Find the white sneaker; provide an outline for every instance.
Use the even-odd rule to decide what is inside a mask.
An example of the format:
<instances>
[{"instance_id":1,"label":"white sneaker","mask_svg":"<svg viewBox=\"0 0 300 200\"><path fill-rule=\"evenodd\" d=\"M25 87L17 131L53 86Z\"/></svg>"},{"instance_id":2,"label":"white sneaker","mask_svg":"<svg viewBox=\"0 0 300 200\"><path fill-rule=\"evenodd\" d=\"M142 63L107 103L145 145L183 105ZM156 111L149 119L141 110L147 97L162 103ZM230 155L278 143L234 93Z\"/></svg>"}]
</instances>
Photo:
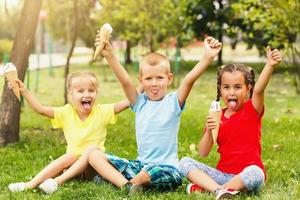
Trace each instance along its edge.
<instances>
[{"instance_id":1,"label":"white sneaker","mask_svg":"<svg viewBox=\"0 0 300 200\"><path fill-rule=\"evenodd\" d=\"M38 186L39 189L43 191L43 192L47 194L51 194L58 190L58 185L56 181L54 179L50 178L46 180Z\"/></svg>"},{"instance_id":2,"label":"white sneaker","mask_svg":"<svg viewBox=\"0 0 300 200\"><path fill-rule=\"evenodd\" d=\"M236 195L240 192L239 191L232 189L220 189L215 191L216 196L216 200L227 199L231 199Z\"/></svg>"},{"instance_id":3,"label":"white sneaker","mask_svg":"<svg viewBox=\"0 0 300 200\"><path fill-rule=\"evenodd\" d=\"M20 192L25 191L26 187L25 182L18 182L16 183L12 183L8 185L9 190L12 192Z\"/></svg>"}]
</instances>

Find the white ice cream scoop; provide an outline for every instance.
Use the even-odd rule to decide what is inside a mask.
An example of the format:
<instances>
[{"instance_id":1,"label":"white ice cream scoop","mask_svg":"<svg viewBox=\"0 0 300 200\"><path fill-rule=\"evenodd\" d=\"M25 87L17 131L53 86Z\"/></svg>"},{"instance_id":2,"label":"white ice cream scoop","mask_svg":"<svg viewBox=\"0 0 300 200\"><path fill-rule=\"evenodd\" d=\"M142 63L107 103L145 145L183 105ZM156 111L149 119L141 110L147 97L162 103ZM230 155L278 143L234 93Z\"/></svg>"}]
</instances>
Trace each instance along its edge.
<instances>
[{"instance_id":1,"label":"white ice cream scoop","mask_svg":"<svg viewBox=\"0 0 300 200\"><path fill-rule=\"evenodd\" d=\"M113 30L110 24L106 23L100 28L100 44L96 47L93 59L95 60L98 55L100 52L104 47L104 41L108 41L110 39L111 35L111 34Z\"/></svg>"}]
</instances>

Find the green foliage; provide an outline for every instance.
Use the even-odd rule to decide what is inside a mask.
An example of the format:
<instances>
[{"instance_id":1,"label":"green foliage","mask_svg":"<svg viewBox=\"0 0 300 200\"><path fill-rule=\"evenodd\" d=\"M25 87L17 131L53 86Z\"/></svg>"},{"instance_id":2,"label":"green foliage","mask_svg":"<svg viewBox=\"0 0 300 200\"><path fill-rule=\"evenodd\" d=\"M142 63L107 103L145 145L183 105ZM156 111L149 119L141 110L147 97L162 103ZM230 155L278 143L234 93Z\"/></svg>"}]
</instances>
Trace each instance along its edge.
<instances>
[{"instance_id":1,"label":"green foliage","mask_svg":"<svg viewBox=\"0 0 300 200\"><path fill-rule=\"evenodd\" d=\"M192 19L192 27L194 32L197 37L205 37L206 35L210 35L216 37L221 34L227 35L232 37L236 37L236 33L234 33L230 27L238 23L234 18L234 14L231 6L231 2L232 3L237 1L224 1L216 0L212 1L208 0L189 0L187 6L187 16L190 16Z\"/></svg>"},{"instance_id":2,"label":"green foliage","mask_svg":"<svg viewBox=\"0 0 300 200\"><path fill-rule=\"evenodd\" d=\"M48 119L37 114L25 104L21 116L21 140L16 144L12 144L0 149L0 166L1 170L0 179L0 199L16 199L51 199L55 200L64 199L128 199L127 193L114 187L108 183L96 184L92 182L84 182L74 179L59 187L59 191L52 195L44 195L37 189L21 193L8 193L7 185L12 182L19 181L28 181L47 164L65 152L65 142L61 130L52 130ZM268 174L267 183L259 194L241 194L237 199L253 199L257 200L286 199L296 200L300 198L299 187L300 170L299 165L300 161L298 144L300 143L300 111L299 98L296 94L288 76L284 74L274 74L266 90L265 100L266 108L263 121L262 140L262 155ZM206 72L195 84L190 96L186 103L186 107L182 115L179 136L179 157L188 156L215 167L218 157L215 146L207 158L199 158L197 154L189 148L191 144L197 145L202 134L208 109L216 94L216 77L215 65L210 71ZM137 155L134 131L134 114L128 110L119 114L117 125L109 125L107 140L105 145L107 151L133 160ZM59 68L55 70L55 77L48 77L48 70L41 70L40 83L43 87L36 96L44 105L62 105L63 99L63 69ZM87 70L95 72L99 78L100 84L100 90L97 102L106 103L116 102L122 99L124 95L119 84L113 77L110 70L106 73L110 82L104 82L103 70L107 70L107 66L72 66L72 71ZM189 196L185 194L184 187L188 182L185 178L183 185L174 191L161 193L157 192L150 192L130 198L131 199L168 199L173 200L194 199L212 200L216 198L211 194L203 193ZM137 74L129 73L133 80L137 81ZM182 78L186 71L178 75ZM190 66L194 63L185 63ZM33 77L35 72L31 72Z\"/></svg>"},{"instance_id":3,"label":"green foliage","mask_svg":"<svg viewBox=\"0 0 300 200\"><path fill-rule=\"evenodd\" d=\"M299 38L300 16L300 5L299 1L290 0L286 1L274 0L268 0L264 1L256 0L246 0L235 3L232 6L234 9L237 18L238 18L242 21L242 25L240 27L244 34L244 38L250 46L255 45L259 49L261 54L264 55L266 45L270 45L274 48L284 49L282 48L288 48L289 44L296 43L297 34Z\"/></svg>"},{"instance_id":4,"label":"green foliage","mask_svg":"<svg viewBox=\"0 0 300 200\"><path fill-rule=\"evenodd\" d=\"M74 30L73 31L74 18L75 20L74 13L74 5L73 1L50 0L46 0L45 6L45 10L47 10L48 16L46 21L47 27L49 31L54 39L61 39L65 42L70 41L71 34ZM94 40L96 32L96 24L94 19L90 16L94 8L93 7L92 1L77 0L77 8L78 22L77 20L78 37L84 42L86 46L90 47L94 47Z\"/></svg>"},{"instance_id":5,"label":"green foliage","mask_svg":"<svg viewBox=\"0 0 300 200\"><path fill-rule=\"evenodd\" d=\"M11 40L5 39L0 39L0 61L1 61L4 54L9 55L12 49L13 43Z\"/></svg>"},{"instance_id":6,"label":"green foliage","mask_svg":"<svg viewBox=\"0 0 300 200\"><path fill-rule=\"evenodd\" d=\"M20 5L8 9L8 15L3 12L5 10L0 7L1 8L0 15L0 22L1 26L0 31L0 39L4 39L13 40L18 27L20 14L21 12L22 4L18 4ZM2 1L1 4L3 4Z\"/></svg>"},{"instance_id":7,"label":"green foliage","mask_svg":"<svg viewBox=\"0 0 300 200\"><path fill-rule=\"evenodd\" d=\"M102 8L98 14L98 18L103 23L108 22L114 27L114 35L120 39L130 41L133 46L139 43L149 47L151 51L152 51L158 48L160 43L171 36L180 37L186 33L187 27L187 22L188 18L185 17L186 1L162 0L158 3L154 0L120 0L116 1L102 0L101 2Z\"/></svg>"}]
</instances>

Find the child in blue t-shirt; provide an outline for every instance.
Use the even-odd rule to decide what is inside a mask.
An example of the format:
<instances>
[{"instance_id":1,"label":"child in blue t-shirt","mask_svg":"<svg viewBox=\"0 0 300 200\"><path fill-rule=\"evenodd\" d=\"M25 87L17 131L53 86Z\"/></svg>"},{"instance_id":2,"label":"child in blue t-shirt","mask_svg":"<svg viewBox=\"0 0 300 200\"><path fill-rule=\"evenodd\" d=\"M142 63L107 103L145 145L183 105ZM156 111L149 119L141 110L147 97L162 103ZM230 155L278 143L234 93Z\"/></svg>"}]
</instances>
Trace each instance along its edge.
<instances>
[{"instance_id":1,"label":"child in blue t-shirt","mask_svg":"<svg viewBox=\"0 0 300 200\"><path fill-rule=\"evenodd\" d=\"M184 107L185 101L189 94L194 83L206 69L215 56L219 53L222 44L213 38L209 37L204 40L205 53L202 60L187 74L176 92L167 93L167 88L171 83L173 79L173 75L170 71L170 63L166 57L158 53L151 53L145 56L140 63L139 68L139 74L138 78L143 89L144 93L138 93L136 89L125 70L112 52L112 48L108 41L105 44L105 48L101 51L103 55L121 83L125 93L131 104L131 109L136 113L135 120L136 135L138 151L138 155L137 160L130 161L110 154L104 154L95 149L89 156L89 162L102 177L118 187L124 187L129 189L130 194L149 188L163 190L171 189L175 188L181 184L183 176L179 169L178 153L178 141L177 137L181 113ZM99 35L95 42L97 46L99 43Z\"/></svg>"}]
</instances>

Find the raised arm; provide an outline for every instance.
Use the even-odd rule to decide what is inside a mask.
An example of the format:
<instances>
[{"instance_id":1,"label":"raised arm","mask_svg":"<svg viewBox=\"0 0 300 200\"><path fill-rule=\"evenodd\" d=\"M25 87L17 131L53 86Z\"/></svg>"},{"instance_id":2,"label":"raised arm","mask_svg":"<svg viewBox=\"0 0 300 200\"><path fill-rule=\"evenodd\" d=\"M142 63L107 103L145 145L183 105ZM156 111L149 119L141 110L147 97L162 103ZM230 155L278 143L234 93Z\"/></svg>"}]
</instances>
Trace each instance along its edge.
<instances>
[{"instance_id":1,"label":"raised arm","mask_svg":"<svg viewBox=\"0 0 300 200\"><path fill-rule=\"evenodd\" d=\"M120 82L125 93L128 99L131 104L135 104L137 97L138 94L135 87L132 83L128 74L124 67L121 65L117 58L113 53L112 48L109 42L107 41L105 41L103 50L101 52L102 56L105 57L109 65L112 69L116 76ZM99 33L96 38L95 46L96 45L97 46L100 44Z\"/></svg>"},{"instance_id":2,"label":"raised arm","mask_svg":"<svg viewBox=\"0 0 300 200\"><path fill-rule=\"evenodd\" d=\"M220 51L222 47L222 43L212 37L207 37L204 41L204 45L205 51L204 55L201 61L198 62L195 66L185 77L182 82L177 91L177 94L179 101L181 107L188 96L194 83L204 72L207 68L210 63L219 52Z\"/></svg>"},{"instance_id":3,"label":"raised arm","mask_svg":"<svg viewBox=\"0 0 300 200\"><path fill-rule=\"evenodd\" d=\"M271 50L269 46L268 46L266 50L267 57L267 61L255 85L253 90L252 103L258 114L261 114L263 110L264 102L264 92L267 85L269 81L275 66L281 62L282 58L281 54L278 49Z\"/></svg>"},{"instance_id":4,"label":"raised arm","mask_svg":"<svg viewBox=\"0 0 300 200\"><path fill-rule=\"evenodd\" d=\"M20 80L16 80L17 84L18 83L20 90L20 91L22 95L26 100L31 107L38 113L50 118L53 118L54 116L54 109L51 107L42 105L31 93L25 86L23 82Z\"/></svg>"}]
</instances>

